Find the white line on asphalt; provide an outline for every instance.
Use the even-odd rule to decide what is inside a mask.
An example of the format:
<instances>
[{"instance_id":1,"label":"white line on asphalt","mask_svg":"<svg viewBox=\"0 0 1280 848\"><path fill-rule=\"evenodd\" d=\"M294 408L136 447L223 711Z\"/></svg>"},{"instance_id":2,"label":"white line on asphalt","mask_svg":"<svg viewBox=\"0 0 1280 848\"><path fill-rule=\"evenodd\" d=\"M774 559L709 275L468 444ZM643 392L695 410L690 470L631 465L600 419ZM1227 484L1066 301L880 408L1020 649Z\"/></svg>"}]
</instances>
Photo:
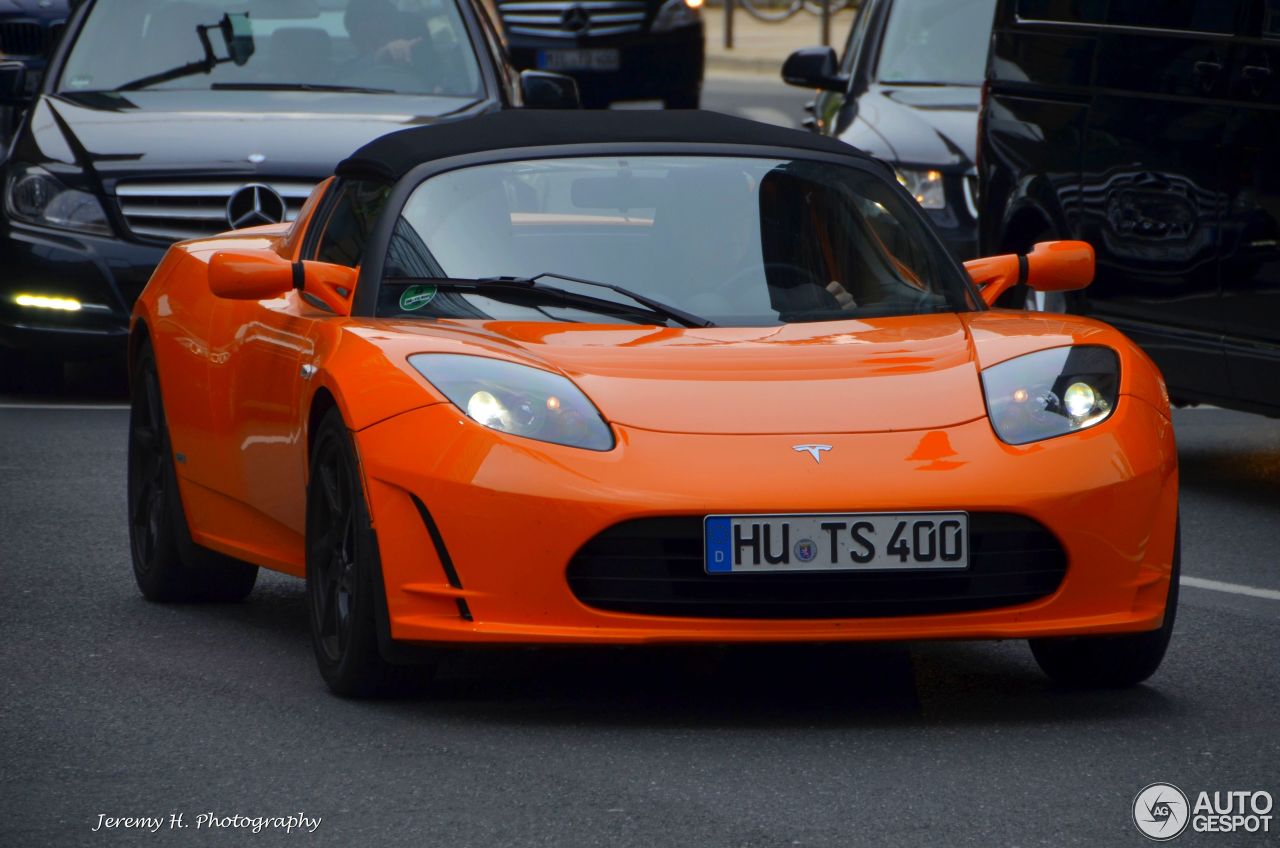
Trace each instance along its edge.
<instances>
[{"instance_id":1,"label":"white line on asphalt","mask_svg":"<svg viewBox=\"0 0 1280 848\"><path fill-rule=\"evenodd\" d=\"M82 404L70 403L66 404L42 403L0 402L0 408L32 410L128 410L129 404Z\"/></svg>"},{"instance_id":2,"label":"white line on asphalt","mask_svg":"<svg viewBox=\"0 0 1280 848\"><path fill-rule=\"evenodd\" d=\"M1228 593L1273 600L1280 600L1280 591L1260 588L1196 577L1183 576L1179 579L1181 585Z\"/></svg>"}]
</instances>

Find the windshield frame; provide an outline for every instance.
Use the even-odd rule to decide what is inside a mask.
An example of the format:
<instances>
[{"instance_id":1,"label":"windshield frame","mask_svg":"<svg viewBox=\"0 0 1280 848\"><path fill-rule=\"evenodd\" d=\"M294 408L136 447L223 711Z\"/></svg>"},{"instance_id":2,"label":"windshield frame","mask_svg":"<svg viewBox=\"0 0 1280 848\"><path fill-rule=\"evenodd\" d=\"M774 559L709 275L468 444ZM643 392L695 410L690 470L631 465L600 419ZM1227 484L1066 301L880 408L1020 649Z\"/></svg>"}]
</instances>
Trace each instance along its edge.
<instances>
[{"instance_id":1,"label":"windshield frame","mask_svg":"<svg viewBox=\"0 0 1280 848\"><path fill-rule=\"evenodd\" d=\"M411 196L426 181L443 173L483 165L533 160L588 157L676 155L798 160L826 163L860 170L901 195L908 214L915 215L942 261L954 271L958 290L947 284L946 289L955 311L985 311L987 307L966 271L945 245L927 216L898 182L887 165L853 150L847 155L795 148L745 144L718 144L683 142L650 142L646 143L592 143L501 149L466 154L425 162L412 168L393 186L378 220L369 236L353 299L351 316L376 317L386 258L395 226ZM322 206L312 220L322 221L325 211ZM328 196L337 197L336 184L328 191ZM312 234L308 233L306 247L312 244Z\"/></svg>"},{"instance_id":2,"label":"windshield frame","mask_svg":"<svg viewBox=\"0 0 1280 848\"><path fill-rule=\"evenodd\" d=\"M454 96L448 97L469 104L497 101L510 106L510 99L495 64L505 60L494 55L481 23L477 18L474 4L468 0L445 0L452 3L462 22L468 45L478 67L480 83L479 90L474 97ZM74 4L56 48L47 65L40 87L40 94L74 96L80 94L105 92L128 96L131 92L118 92L108 89L75 89L63 86L63 77L68 58L81 37L86 21L99 4L98 0L84 0L78 4ZM144 92L181 92L187 95L202 93L213 94L215 90L207 88L187 89L161 89L141 89ZM428 97L433 98L441 95L404 92L395 92L392 96L402 98ZM374 113L380 111L376 108L363 111ZM198 50L199 42L193 37L193 43Z\"/></svg>"}]
</instances>

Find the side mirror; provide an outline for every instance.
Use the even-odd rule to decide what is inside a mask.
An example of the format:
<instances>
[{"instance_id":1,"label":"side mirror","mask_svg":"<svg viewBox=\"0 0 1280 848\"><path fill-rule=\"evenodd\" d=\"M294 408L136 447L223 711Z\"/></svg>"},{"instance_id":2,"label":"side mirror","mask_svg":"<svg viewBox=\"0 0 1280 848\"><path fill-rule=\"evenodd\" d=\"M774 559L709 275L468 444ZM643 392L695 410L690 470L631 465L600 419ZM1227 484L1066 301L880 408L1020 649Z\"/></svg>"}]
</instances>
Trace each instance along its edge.
<instances>
[{"instance_id":1,"label":"side mirror","mask_svg":"<svg viewBox=\"0 0 1280 848\"><path fill-rule=\"evenodd\" d=\"M218 25L224 41L228 56L235 66L244 66L255 51L255 45L248 13L226 13Z\"/></svg>"},{"instance_id":2,"label":"side mirror","mask_svg":"<svg viewBox=\"0 0 1280 848\"><path fill-rule=\"evenodd\" d=\"M830 47L808 47L793 52L784 63L781 74L784 81L788 84L796 86L841 92L847 89L850 78L839 73L836 52Z\"/></svg>"},{"instance_id":3,"label":"side mirror","mask_svg":"<svg viewBox=\"0 0 1280 848\"><path fill-rule=\"evenodd\" d=\"M543 109L578 109L582 107L576 81L571 77L559 74L539 71L523 71L520 75L520 84L523 102L526 108Z\"/></svg>"},{"instance_id":4,"label":"side mirror","mask_svg":"<svg viewBox=\"0 0 1280 848\"><path fill-rule=\"evenodd\" d=\"M1093 248L1088 243L1079 241L1055 241L1036 244L1031 253L1024 255L1011 254L975 259L963 264L975 284L979 286L982 299L988 306L994 306L1001 295L1016 285L1024 284L1038 291L1071 291L1085 288L1093 281L1095 270L1095 256Z\"/></svg>"},{"instance_id":5,"label":"side mirror","mask_svg":"<svg viewBox=\"0 0 1280 848\"><path fill-rule=\"evenodd\" d=\"M239 300L261 300L281 297L297 287L306 299L338 315L349 315L359 269L335 264L305 260L297 263L290 262L269 249L227 249L214 252L208 264L208 278L211 291L217 297Z\"/></svg>"},{"instance_id":6,"label":"side mirror","mask_svg":"<svg viewBox=\"0 0 1280 848\"><path fill-rule=\"evenodd\" d=\"M32 99L26 90L26 67L22 62L4 61L0 63L0 105L21 106L27 106Z\"/></svg>"}]
</instances>

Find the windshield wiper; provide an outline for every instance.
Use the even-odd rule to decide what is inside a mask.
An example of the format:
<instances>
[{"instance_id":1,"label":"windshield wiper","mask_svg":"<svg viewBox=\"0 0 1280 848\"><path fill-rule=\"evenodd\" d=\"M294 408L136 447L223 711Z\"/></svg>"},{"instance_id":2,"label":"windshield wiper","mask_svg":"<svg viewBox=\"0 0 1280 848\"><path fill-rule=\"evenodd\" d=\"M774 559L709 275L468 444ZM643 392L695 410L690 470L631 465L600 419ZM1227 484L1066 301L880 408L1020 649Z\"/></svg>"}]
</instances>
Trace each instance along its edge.
<instances>
[{"instance_id":1,"label":"windshield wiper","mask_svg":"<svg viewBox=\"0 0 1280 848\"><path fill-rule=\"evenodd\" d=\"M474 290L503 289L510 291L536 292L569 305L577 305L598 310L602 307L635 311L634 307L609 299L581 293L539 282L546 278L559 279L582 285L604 288L622 295L641 305L645 311L677 322L687 327L710 327L715 325L711 321L618 285L577 278L555 273L543 273L529 277L488 277L475 279L459 278L436 278L420 277L387 279L388 283L434 285L441 288Z\"/></svg>"},{"instance_id":2,"label":"windshield wiper","mask_svg":"<svg viewBox=\"0 0 1280 848\"><path fill-rule=\"evenodd\" d=\"M302 83L272 82L219 82L210 84L210 90L246 90L255 91L260 90L339 92L382 94L395 94L395 90L360 86Z\"/></svg>"}]
</instances>

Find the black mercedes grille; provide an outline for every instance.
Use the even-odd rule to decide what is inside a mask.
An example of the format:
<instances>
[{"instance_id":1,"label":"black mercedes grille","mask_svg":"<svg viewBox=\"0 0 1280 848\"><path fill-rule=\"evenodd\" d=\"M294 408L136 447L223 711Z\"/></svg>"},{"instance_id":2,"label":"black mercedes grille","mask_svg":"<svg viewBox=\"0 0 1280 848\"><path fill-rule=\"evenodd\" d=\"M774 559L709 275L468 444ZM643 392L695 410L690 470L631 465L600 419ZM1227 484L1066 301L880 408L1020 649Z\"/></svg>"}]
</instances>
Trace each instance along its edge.
<instances>
[{"instance_id":1,"label":"black mercedes grille","mask_svg":"<svg viewBox=\"0 0 1280 848\"><path fill-rule=\"evenodd\" d=\"M12 56L38 56L44 54L48 43L49 33L41 23L19 22L0 23L0 54Z\"/></svg>"},{"instance_id":2,"label":"black mercedes grille","mask_svg":"<svg viewBox=\"0 0 1280 848\"><path fill-rule=\"evenodd\" d=\"M856 618L934 614L991 609L1030 602L1055 592L1066 572L1066 554L1056 538L1042 525L1026 517L995 513L970 513L970 567L963 571L937 571L783 574L707 574L704 569L701 517L669 517L632 520L611 527L584 544L568 565L568 580L575 597L591 607L612 611L657 615L720 618Z\"/></svg>"}]
</instances>

